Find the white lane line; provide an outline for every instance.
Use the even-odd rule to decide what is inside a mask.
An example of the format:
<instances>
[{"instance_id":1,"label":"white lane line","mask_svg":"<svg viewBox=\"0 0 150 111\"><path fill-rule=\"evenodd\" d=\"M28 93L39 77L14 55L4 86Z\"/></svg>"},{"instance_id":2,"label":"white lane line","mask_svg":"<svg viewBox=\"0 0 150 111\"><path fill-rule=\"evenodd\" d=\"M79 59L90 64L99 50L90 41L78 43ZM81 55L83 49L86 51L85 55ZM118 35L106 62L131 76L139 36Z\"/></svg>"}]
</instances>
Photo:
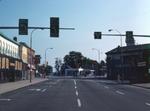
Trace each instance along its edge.
<instances>
[{"instance_id":1,"label":"white lane line","mask_svg":"<svg viewBox=\"0 0 150 111\"><path fill-rule=\"evenodd\" d=\"M78 107L81 107L81 102L79 98L77 99Z\"/></svg>"},{"instance_id":2,"label":"white lane line","mask_svg":"<svg viewBox=\"0 0 150 111\"><path fill-rule=\"evenodd\" d=\"M41 91L41 89L29 89L27 90L34 91Z\"/></svg>"},{"instance_id":3,"label":"white lane line","mask_svg":"<svg viewBox=\"0 0 150 111\"><path fill-rule=\"evenodd\" d=\"M11 101L13 99L0 99L0 101Z\"/></svg>"},{"instance_id":4,"label":"white lane line","mask_svg":"<svg viewBox=\"0 0 150 111\"><path fill-rule=\"evenodd\" d=\"M75 88L76 89L77 89L76 85Z\"/></svg>"},{"instance_id":5,"label":"white lane line","mask_svg":"<svg viewBox=\"0 0 150 111\"><path fill-rule=\"evenodd\" d=\"M146 103L148 102L144 103L148 106L150 106L150 103Z\"/></svg>"},{"instance_id":6,"label":"white lane line","mask_svg":"<svg viewBox=\"0 0 150 111\"><path fill-rule=\"evenodd\" d=\"M41 91L41 89L36 89L36 91Z\"/></svg>"},{"instance_id":7,"label":"white lane line","mask_svg":"<svg viewBox=\"0 0 150 111\"><path fill-rule=\"evenodd\" d=\"M44 89L40 92L44 92L48 89Z\"/></svg>"},{"instance_id":8,"label":"white lane line","mask_svg":"<svg viewBox=\"0 0 150 111\"><path fill-rule=\"evenodd\" d=\"M104 88L109 89L109 87L108 86L104 86Z\"/></svg>"},{"instance_id":9,"label":"white lane line","mask_svg":"<svg viewBox=\"0 0 150 111\"><path fill-rule=\"evenodd\" d=\"M74 79L74 83L76 87L76 81Z\"/></svg>"},{"instance_id":10,"label":"white lane line","mask_svg":"<svg viewBox=\"0 0 150 111\"><path fill-rule=\"evenodd\" d=\"M79 94L77 90L76 92L76 96L80 95Z\"/></svg>"},{"instance_id":11,"label":"white lane line","mask_svg":"<svg viewBox=\"0 0 150 111\"><path fill-rule=\"evenodd\" d=\"M121 95L125 95L126 94L120 91L117 91L115 92Z\"/></svg>"}]
</instances>

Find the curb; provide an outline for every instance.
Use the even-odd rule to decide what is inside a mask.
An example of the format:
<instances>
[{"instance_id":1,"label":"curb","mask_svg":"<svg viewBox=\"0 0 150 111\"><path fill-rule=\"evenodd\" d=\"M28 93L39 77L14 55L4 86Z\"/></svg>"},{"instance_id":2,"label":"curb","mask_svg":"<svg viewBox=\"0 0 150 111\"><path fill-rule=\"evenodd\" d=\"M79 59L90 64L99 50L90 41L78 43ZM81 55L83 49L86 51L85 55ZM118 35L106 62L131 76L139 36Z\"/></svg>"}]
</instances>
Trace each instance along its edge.
<instances>
[{"instance_id":1,"label":"curb","mask_svg":"<svg viewBox=\"0 0 150 111\"><path fill-rule=\"evenodd\" d=\"M27 87L33 85L43 82L48 80L49 79L45 79L45 80L33 83L24 85L19 87L14 88L10 90L2 92L0 92L0 95L14 91L19 89Z\"/></svg>"},{"instance_id":2,"label":"curb","mask_svg":"<svg viewBox=\"0 0 150 111\"><path fill-rule=\"evenodd\" d=\"M150 87L139 86L137 85L132 84L132 86L138 87L146 89L150 89Z\"/></svg>"}]
</instances>

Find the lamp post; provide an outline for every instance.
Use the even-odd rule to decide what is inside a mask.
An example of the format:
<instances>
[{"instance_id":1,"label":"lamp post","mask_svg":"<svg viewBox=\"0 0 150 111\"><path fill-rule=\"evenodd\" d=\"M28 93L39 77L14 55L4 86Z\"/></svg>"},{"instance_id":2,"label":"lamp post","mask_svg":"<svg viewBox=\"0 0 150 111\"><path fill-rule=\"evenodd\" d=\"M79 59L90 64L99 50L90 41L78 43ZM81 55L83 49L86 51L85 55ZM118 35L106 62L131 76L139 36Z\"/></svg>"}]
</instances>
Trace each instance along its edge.
<instances>
[{"instance_id":1,"label":"lamp post","mask_svg":"<svg viewBox=\"0 0 150 111\"><path fill-rule=\"evenodd\" d=\"M110 32L115 31L120 34L120 47L122 47L122 36L121 32L116 29L109 29L108 31Z\"/></svg>"},{"instance_id":2,"label":"lamp post","mask_svg":"<svg viewBox=\"0 0 150 111\"><path fill-rule=\"evenodd\" d=\"M32 75L31 77L32 73L32 69L31 71L32 67L32 38L33 32L34 32L38 29L34 29L31 31L30 38L30 84L32 81ZM43 28L39 29L42 30L43 30Z\"/></svg>"},{"instance_id":3,"label":"lamp post","mask_svg":"<svg viewBox=\"0 0 150 111\"><path fill-rule=\"evenodd\" d=\"M45 51L45 65L46 67L46 62L47 60L46 61L47 57L47 52L48 50L52 50L54 48L46 48Z\"/></svg>"},{"instance_id":4,"label":"lamp post","mask_svg":"<svg viewBox=\"0 0 150 111\"><path fill-rule=\"evenodd\" d=\"M92 50L96 50L98 54L98 61L100 64L100 50L95 48L92 48Z\"/></svg>"},{"instance_id":5,"label":"lamp post","mask_svg":"<svg viewBox=\"0 0 150 111\"><path fill-rule=\"evenodd\" d=\"M116 29L110 29L107 31L112 32L110 31L115 31L120 34L120 55L121 65L121 69L122 81L123 83L124 78L124 74L122 70L123 59L122 56L122 48L121 50L122 46L122 36L121 32ZM118 74L118 78L120 79L120 76ZM121 80L119 80L119 81L120 81Z\"/></svg>"}]
</instances>

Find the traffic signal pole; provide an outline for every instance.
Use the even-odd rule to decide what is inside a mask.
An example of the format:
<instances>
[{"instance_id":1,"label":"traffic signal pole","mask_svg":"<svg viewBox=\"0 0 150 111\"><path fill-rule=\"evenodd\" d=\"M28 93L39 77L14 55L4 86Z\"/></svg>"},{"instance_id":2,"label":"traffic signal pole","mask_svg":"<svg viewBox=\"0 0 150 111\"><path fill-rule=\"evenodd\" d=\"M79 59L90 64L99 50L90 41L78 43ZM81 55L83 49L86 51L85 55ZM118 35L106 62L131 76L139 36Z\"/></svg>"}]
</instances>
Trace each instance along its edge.
<instances>
[{"instance_id":1,"label":"traffic signal pole","mask_svg":"<svg viewBox=\"0 0 150 111\"><path fill-rule=\"evenodd\" d=\"M102 36L126 36L126 34L102 34ZM150 37L150 35L132 35L135 37Z\"/></svg>"},{"instance_id":2,"label":"traffic signal pole","mask_svg":"<svg viewBox=\"0 0 150 111\"><path fill-rule=\"evenodd\" d=\"M28 24L28 19L19 19L19 23L18 26L0 26L0 29L8 29L6 30L11 29L18 29L19 35L28 35L28 29L32 29L31 33L30 34L30 56L29 54L30 58L30 82L32 82L32 73L31 75L32 71L32 62L33 64L32 55L32 38L33 32L39 29L41 30L50 29L50 37L57 37L58 39L59 35L59 30L75 30L75 28L60 28L59 25L59 17L51 17L50 20L50 27L29 27Z\"/></svg>"},{"instance_id":3,"label":"traffic signal pole","mask_svg":"<svg viewBox=\"0 0 150 111\"><path fill-rule=\"evenodd\" d=\"M0 26L0 29L19 29L19 27L11 26ZM52 29L49 27L28 27L28 29ZM75 28L58 28L61 30L75 30Z\"/></svg>"}]
</instances>

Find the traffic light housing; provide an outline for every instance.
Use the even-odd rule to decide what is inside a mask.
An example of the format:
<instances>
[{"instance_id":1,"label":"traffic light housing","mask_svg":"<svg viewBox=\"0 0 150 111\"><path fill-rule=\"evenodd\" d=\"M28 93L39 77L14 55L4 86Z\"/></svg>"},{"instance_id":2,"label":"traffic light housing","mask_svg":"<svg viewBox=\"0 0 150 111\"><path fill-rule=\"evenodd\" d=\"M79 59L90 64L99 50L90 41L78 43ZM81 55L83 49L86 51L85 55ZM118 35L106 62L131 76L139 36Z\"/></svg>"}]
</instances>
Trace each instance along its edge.
<instances>
[{"instance_id":1,"label":"traffic light housing","mask_svg":"<svg viewBox=\"0 0 150 111\"><path fill-rule=\"evenodd\" d=\"M59 18L57 17L51 17L50 20L50 36L53 37L59 37Z\"/></svg>"},{"instance_id":2,"label":"traffic light housing","mask_svg":"<svg viewBox=\"0 0 150 111\"><path fill-rule=\"evenodd\" d=\"M40 64L41 56L39 55L35 55L34 62L36 64Z\"/></svg>"},{"instance_id":3,"label":"traffic light housing","mask_svg":"<svg viewBox=\"0 0 150 111\"><path fill-rule=\"evenodd\" d=\"M28 35L28 19L19 19L19 35Z\"/></svg>"},{"instance_id":4,"label":"traffic light housing","mask_svg":"<svg viewBox=\"0 0 150 111\"><path fill-rule=\"evenodd\" d=\"M94 39L101 39L102 33L100 32L94 32Z\"/></svg>"},{"instance_id":5,"label":"traffic light housing","mask_svg":"<svg viewBox=\"0 0 150 111\"><path fill-rule=\"evenodd\" d=\"M133 31L126 31L126 42L127 46L135 45L135 41L133 35Z\"/></svg>"},{"instance_id":6,"label":"traffic light housing","mask_svg":"<svg viewBox=\"0 0 150 111\"><path fill-rule=\"evenodd\" d=\"M126 37L131 37L132 39L133 35L133 31L126 31Z\"/></svg>"}]
</instances>

